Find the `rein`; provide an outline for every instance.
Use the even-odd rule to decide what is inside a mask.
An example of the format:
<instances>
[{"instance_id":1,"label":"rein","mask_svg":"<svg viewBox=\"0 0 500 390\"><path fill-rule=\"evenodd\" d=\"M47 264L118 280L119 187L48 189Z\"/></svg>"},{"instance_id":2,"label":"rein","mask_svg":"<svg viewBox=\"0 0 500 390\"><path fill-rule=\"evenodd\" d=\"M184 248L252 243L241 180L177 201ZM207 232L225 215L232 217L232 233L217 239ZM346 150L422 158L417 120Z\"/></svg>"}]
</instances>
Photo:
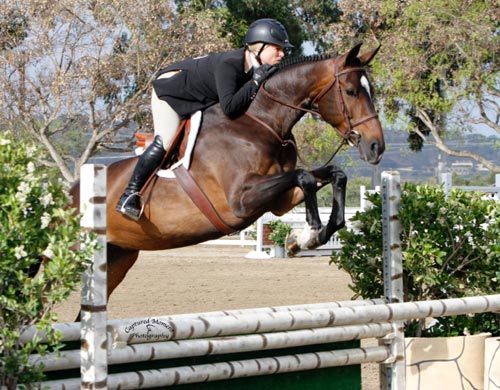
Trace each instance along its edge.
<instances>
[{"instance_id":1,"label":"rein","mask_svg":"<svg viewBox=\"0 0 500 390\"><path fill-rule=\"evenodd\" d=\"M364 67L354 67L338 72L338 65L336 60L335 65L335 76L320 92L312 101L311 107L317 106L320 100L327 93L337 84L337 95L341 111L347 126L347 132L342 132L336 127L334 127L337 132L343 139L341 143L330 158L324 165L329 164L346 142L352 146L357 146L360 138L359 134L354 128L372 119L378 118L378 114L374 113L366 116L354 122L352 122L346 108L339 80L339 76L355 72L365 72ZM265 89L265 81L261 88L265 96L281 105L297 110L309 113L315 116L321 116L317 109L311 109L294 105L286 102L274 96ZM267 124L252 114L247 113L245 114L262 125L272 133L274 137L278 139L283 146L293 144L301 161L303 161L298 153L297 147L294 142L290 140L284 141L278 133Z\"/></svg>"}]
</instances>

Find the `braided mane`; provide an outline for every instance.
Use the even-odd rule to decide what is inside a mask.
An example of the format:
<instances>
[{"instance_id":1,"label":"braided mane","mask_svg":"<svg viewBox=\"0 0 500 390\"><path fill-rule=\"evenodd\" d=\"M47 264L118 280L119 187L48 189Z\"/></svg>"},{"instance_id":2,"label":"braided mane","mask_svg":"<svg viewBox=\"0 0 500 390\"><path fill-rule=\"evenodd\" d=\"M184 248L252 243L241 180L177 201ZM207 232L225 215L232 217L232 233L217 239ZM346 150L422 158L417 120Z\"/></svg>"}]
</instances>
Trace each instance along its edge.
<instances>
[{"instance_id":1,"label":"braided mane","mask_svg":"<svg viewBox=\"0 0 500 390\"><path fill-rule=\"evenodd\" d=\"M306 56L289 57L282 60L278 66L278 70L281 70L288 67L299 64L307 62L312 62L326 60L334 57L333 55L329 54L324 54L316 55L318 54L314 55Z\"/></svg>"}]
</instances>

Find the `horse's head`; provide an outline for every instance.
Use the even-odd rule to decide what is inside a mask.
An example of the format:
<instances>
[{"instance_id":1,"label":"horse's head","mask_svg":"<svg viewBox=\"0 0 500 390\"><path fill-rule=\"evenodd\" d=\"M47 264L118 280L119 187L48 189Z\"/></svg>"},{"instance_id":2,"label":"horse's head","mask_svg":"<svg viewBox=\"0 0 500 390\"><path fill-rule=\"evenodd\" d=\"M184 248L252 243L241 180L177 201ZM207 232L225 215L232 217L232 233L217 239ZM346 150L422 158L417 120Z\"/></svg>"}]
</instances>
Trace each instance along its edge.
<instances>
[{"instance_id":1,"label":"horse's head","mask_svg":"<svg viewBox=\"0 0 500 390\"><path fill-rule=\"evenodd\" d=\"M364 68L377 53L378 48L364 54L358 57L361 43L352 49L346 54L336 59L332 59L334 75L328 74L321 78L321 90L314 100L314 104L322 118L336 128L343 137L352 145L358 147L361 159L376 165L380 160L385 149L385 144L382 129L372 100L373 90Z\"/></svg>"}]
</instances>

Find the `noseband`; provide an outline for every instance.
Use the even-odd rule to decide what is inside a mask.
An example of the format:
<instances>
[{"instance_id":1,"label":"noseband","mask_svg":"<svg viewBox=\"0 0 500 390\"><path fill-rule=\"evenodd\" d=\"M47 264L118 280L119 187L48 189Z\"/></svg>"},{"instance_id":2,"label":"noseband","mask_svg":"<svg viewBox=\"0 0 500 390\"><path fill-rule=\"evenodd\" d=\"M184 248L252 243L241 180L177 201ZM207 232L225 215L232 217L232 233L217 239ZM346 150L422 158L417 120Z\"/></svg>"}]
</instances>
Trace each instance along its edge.
<instances>
[{"instance_id":1,"label":"noseband","mask_svg":"<svg viewBox=\"0 0 500 390\"><path fill-rule=\"evenodd\" d=\"M338 72L338 65L335 61L335 76L332 80L313 100L311 104L312 109L301 107L287 103L270 94L265 88L265 83L263 84L261 89L267 97L282 105L298 110L310 113L316 116L321 116L317 108L320 100L327 93L337 84L336 90L341 112L347 125L347 131L343 132L336 127L335 129L339 135L343 138L344 142L348 142L352 146L358 146L360 135L354 128L370 120L378 118L378 114L376 112L361 118L359 120L352 122L347 110L342 93L340 84L339 77L346 74L357 72L365 72L364 67L354 67Z\"/></svg>"}]
</instances>

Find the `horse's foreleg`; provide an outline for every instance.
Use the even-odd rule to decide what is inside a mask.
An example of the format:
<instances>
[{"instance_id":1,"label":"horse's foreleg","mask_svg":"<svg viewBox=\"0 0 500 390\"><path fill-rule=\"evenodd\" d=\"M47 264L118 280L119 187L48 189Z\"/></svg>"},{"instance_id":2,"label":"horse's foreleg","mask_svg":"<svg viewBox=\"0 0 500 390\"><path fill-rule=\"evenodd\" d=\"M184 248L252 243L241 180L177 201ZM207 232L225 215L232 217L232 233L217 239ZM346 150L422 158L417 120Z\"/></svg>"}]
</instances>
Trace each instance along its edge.
<instances>
[{"instance_id":1,"label":"horse's foreleg","mask_svg":"<svg viewBox=\"0 0 500 390\"><path fill-rule=\"evenodd\" d=\"M317 188L316 180L312 174L304 170L299 169L291 172L286 172L274 175L261 177L250 180L244 185L241 195L233 205L233 210L238 217L246 217L268 210L278 209L286 193L295 187L299 187L303 193L307 211L306 215L306 219L309 225L314 229L321 229L321 223L317 206L316 192Z\"/></svg>"},{"instance_id":2,"label":"horse's foreleg","mask_svg":"<svg viewBox=\"0 0 500 390\"><path fill-rule=\"evenodd\" d=\"M311 172L317 182L316 190L331 182L333 189L333 196L332 209L328 223L324 226L320 226L319 230L312 228L307 220L307 212L318 212L317 206L313 210L309 210L306 202L306 221L308 222L303 230L295 230L291 232L287 238L286 247L288 254L293 255L304 249L313 249L326 243L334 233L345 225L344 213L345 205L345 194L347 179L345 174L341 169L334 166L326 166ZM314 197L316 200L316 191Z\"/></svg>"},{"instance_id":3,"label":"horse's foreleg","mask_svg":"<svg viewBox=\"0 0 500 390\"><path fill-rule=\"evenodd\" d=\"M331 237L334 233L345 226L345 201L347 178L344 172L339 168L335 166L327 166L314 171L311 173L316 177L317 177L320 183L331 183L333 192L332 208L328 223L322 228L319 234L319 239L320 245L324 245Z\"/></svg>"},{"instance_id":4,"label":"horse's foreleg","mask_svg":"<svg viewBox=\"0 0 500 390\"><path fill-rule=\"evenodd\" d=\"M270 210L276 210L288 195L290 197L284 202L290 202L290 207L294 206L291 201L294 197L290 195L289 191L298 186L302 191L306 209L306 227L301 230L296 230L292 231L287 239L286 247L288 254L294 254L305 248L313 248L319 246L319 234L322 228L317 202L316 193L318 189L318 180L313 174L304 170L299 169L291 172L286 172L270 176L266 176L251 180L244 187L239 203L238 210L246 212L250 210L261 210L263 206Z\"/></svg>"}]
</instances>

